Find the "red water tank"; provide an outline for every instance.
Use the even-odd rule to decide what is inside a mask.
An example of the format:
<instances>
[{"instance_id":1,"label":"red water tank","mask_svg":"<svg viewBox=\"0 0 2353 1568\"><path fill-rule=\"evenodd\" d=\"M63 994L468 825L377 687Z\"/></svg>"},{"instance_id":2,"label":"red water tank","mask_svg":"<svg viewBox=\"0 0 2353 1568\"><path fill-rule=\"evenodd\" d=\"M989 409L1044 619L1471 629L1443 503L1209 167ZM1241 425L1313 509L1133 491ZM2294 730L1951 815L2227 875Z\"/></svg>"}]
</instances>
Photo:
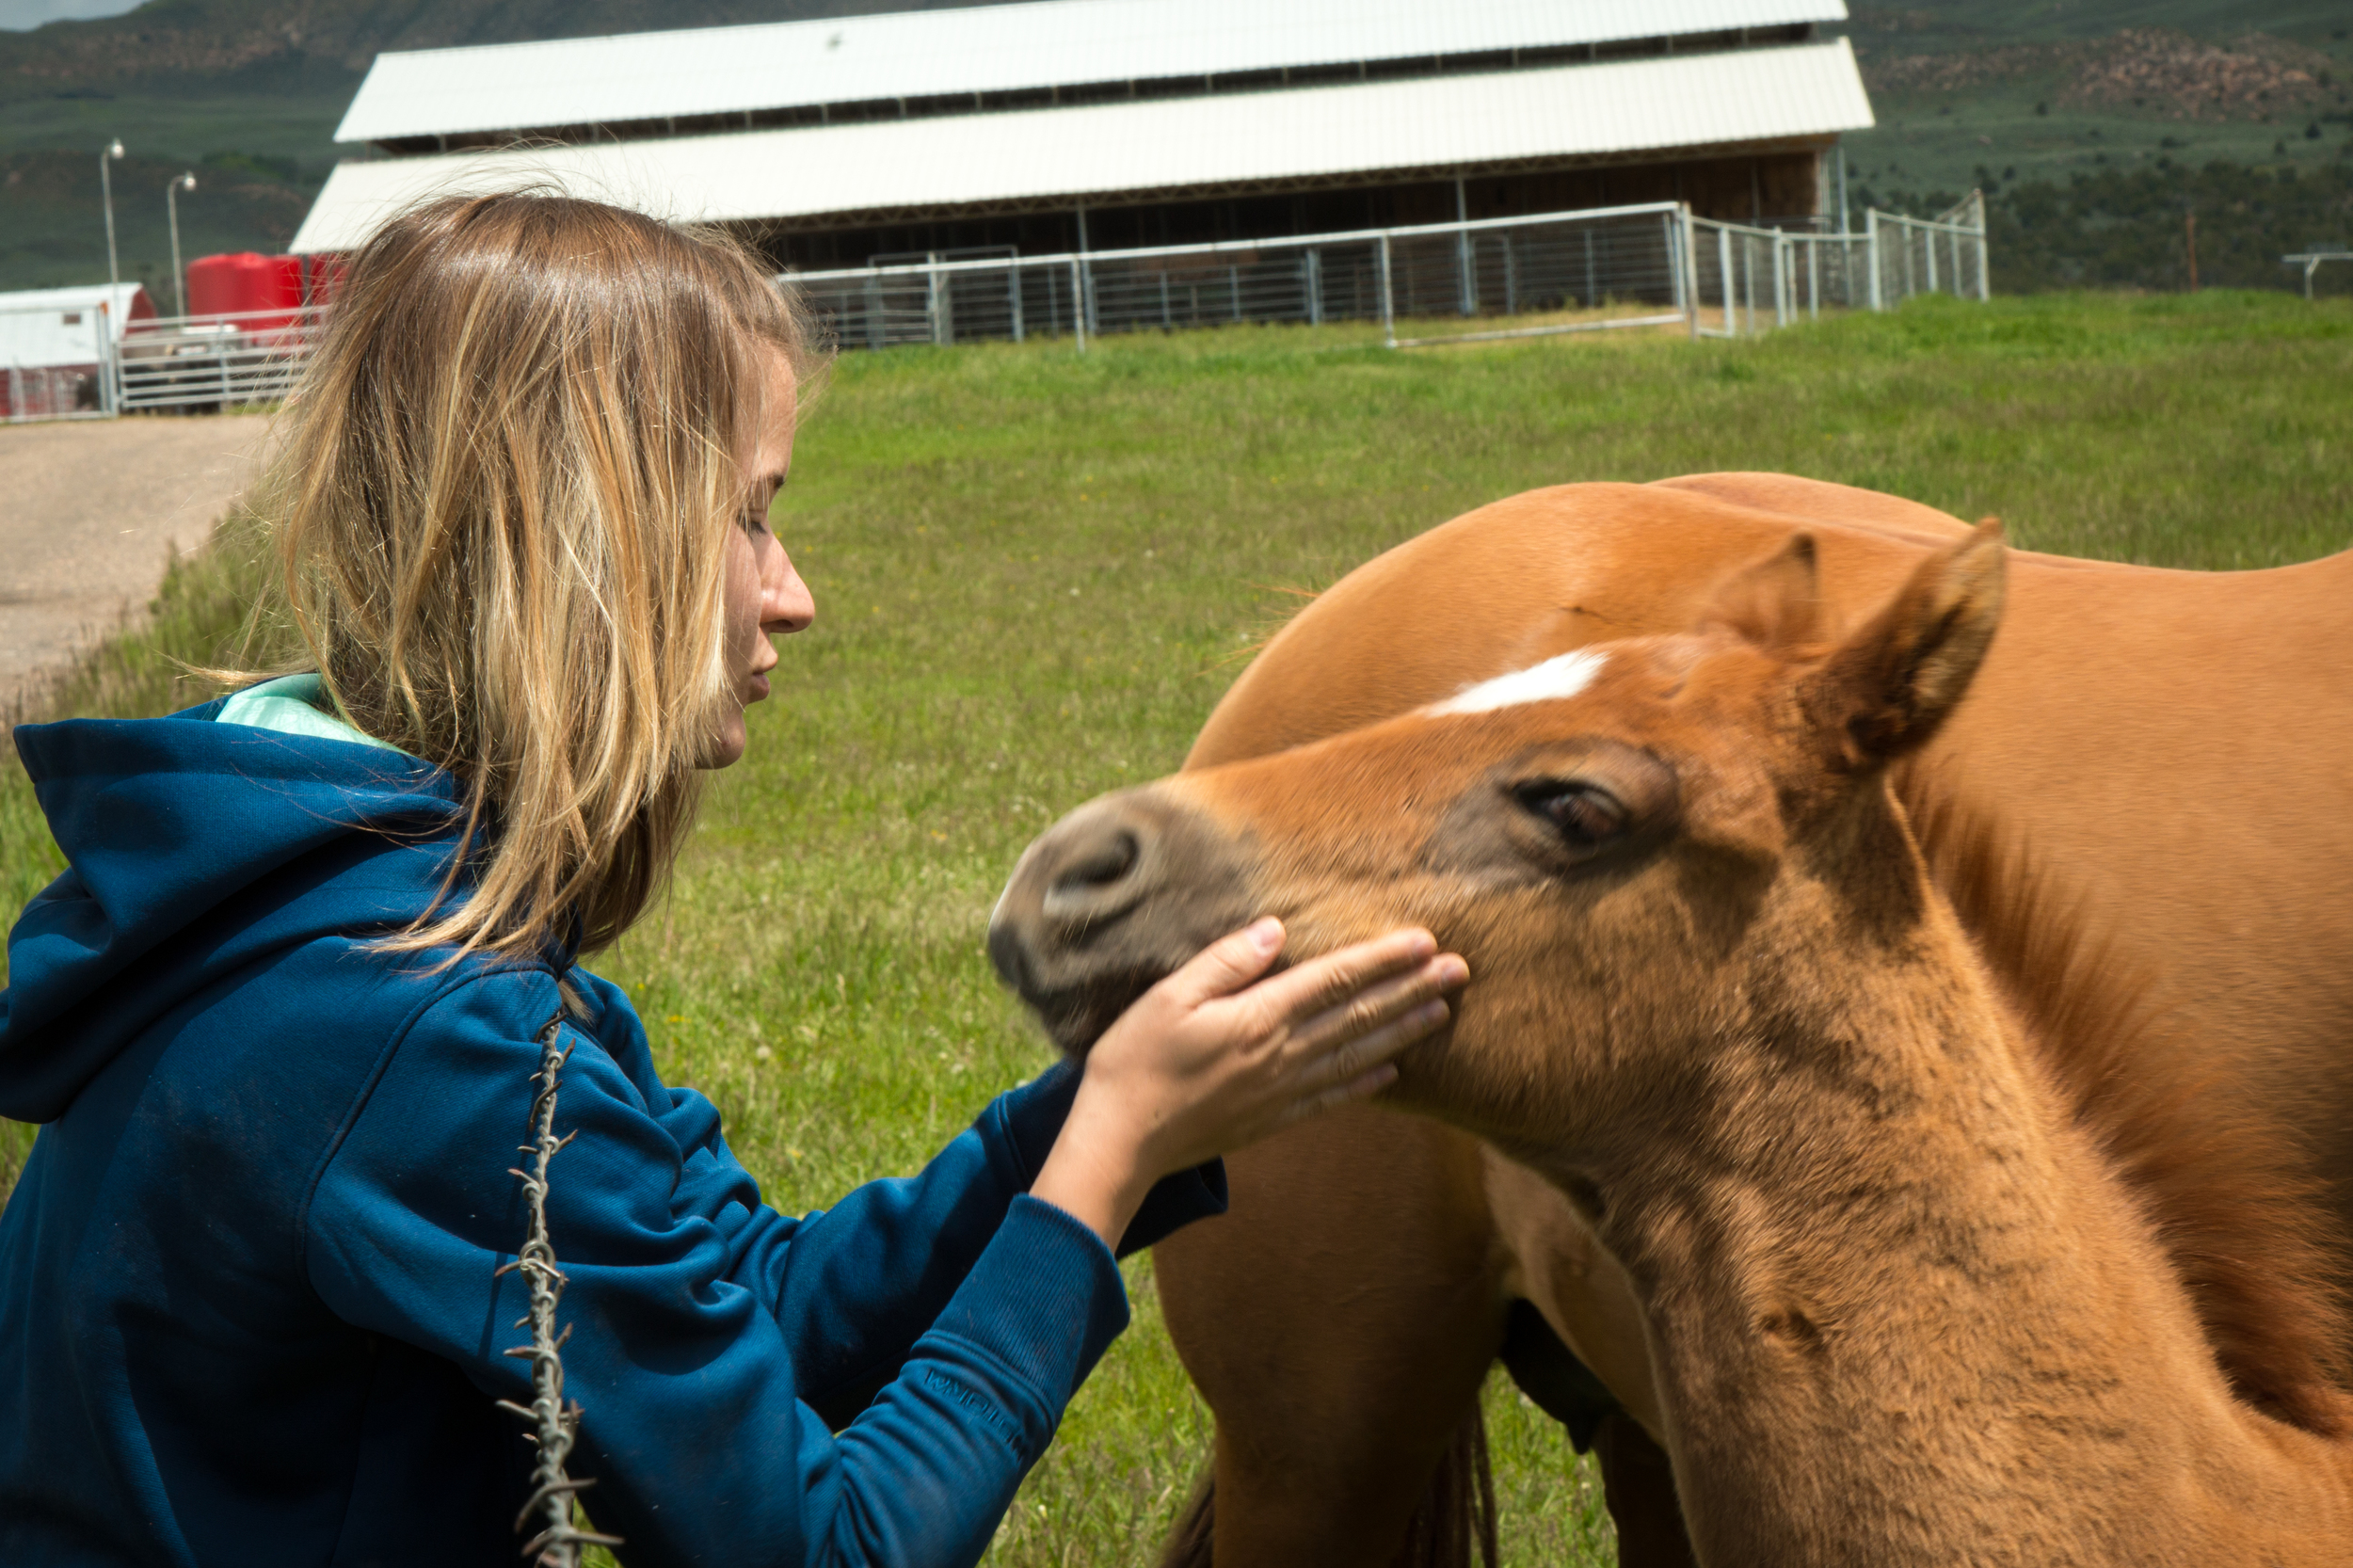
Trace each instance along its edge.
<instances>
[{"instance_id":1,"label":"red water tank","mask_svg":"<svg viewBox=\"0 0 2353 1568\"><path fill-rule=\"evenodd\" d=\"M245 252L202 257L188 264L186 280L188 308L192 315L201 317L235 316L239 330L264 330L291 324L302 305L302 274L299 257Z\"/></svg>"}]
</instances>

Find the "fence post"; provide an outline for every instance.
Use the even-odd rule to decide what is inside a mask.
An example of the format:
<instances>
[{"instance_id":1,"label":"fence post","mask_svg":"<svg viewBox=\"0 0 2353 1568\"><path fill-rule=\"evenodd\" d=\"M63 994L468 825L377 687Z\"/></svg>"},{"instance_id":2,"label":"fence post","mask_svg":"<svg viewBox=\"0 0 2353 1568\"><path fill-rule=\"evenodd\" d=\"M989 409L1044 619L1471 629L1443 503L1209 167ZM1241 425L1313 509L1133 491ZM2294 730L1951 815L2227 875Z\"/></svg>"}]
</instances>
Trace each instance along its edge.
<instances>
[{"instance_id":1,"label":"fence post","mask_svg":"<svg viewBox=\"0 0 2353 1568\"><path fill-rule=\"evenodd\" d=\"M1868 272L1868 308L1876 312L1884 310L1881 271L1881 248L1879 212L1874 208L1866 210L1866 264Z\"/></svg>"},{"instance_id":2,"label":"fence post","mask_svg":"<svg viewBox=\"0 0 2353 1568\"><path fill-rule=\"evenodd\" d=\"M1934 251L1934 240L1938 235L1936 230L1931 229L1927 232L1922 248L1925 254L1928 281L1928 293L1939 292L1940 286L1937 261Z\"/></svg>"},{"instance_id":3,"label":"fence post","mask_svg":"<svg viewBox=\"0 0 2353 1568\"><path fill-rule=\"evenodd\" d=\"M1694 217L1688 203L1679 204L1681 248L1681 272L1678 280L1689 325L1689 336L1695 341L1701 336Z\"/></svg>"},{"instance_id":4,"label":"fence post","mask_svg":"<svg viewBox=\"0 0 2353 1568\"><path fill-rule=\"evenodd\" d=\"M1379 238L1379 273L1382 316L1385 347L1397 349L1398 341L1395 328L1391 246L1388 232L1384 230Z\"/></svg>"},{"instance_id":5,"label":"fence post","mask_svg":"<svg viewBox=\"0 0 2353 1568\"><path fill-rule=\"evenodd\" d=\"M935 264L926 271L926 314L933 344L939 346L951 346L952 342L952 324L943 307L941 275ZM936 251L931 258L936 263Z\"/></svg>"},{"instance_id":6,"label":"fence post","mask_svg":"<svg viewBox=\"0 0 2353 1568\"><path fill-rule=\"evenodd\" d=\"M1305 252L1303 260L1304 285L1306 296L1306 315L1310 326L1321 326L1323 319L1321 249L1311 248Z\"/></svg>"},{"instance_id":7,"label":"fence post","mask_svg":"<svg viewBox=\"0 0 2353 1568\"><path fill-rule=\"evenodd\" d=\"M1078 351L1082 354L1087 351L1087 304L1084 292L1084 275L1080 262L1074 258L1070 264L1074 290L1074 310L1073 313Z\"/></svg>"},{"instance_id":8,"label":"fence post","mask_svg":"<svg viewBox=\"0 0 2353 1568\"><path fill-rule=\"evenodd\" d=\"M1018 263L1009 264L1007 271L1010 313L1013 342L1020 343L1025 341L1025 326L1021 287L1021 270Z\"/></svg>"},{"instance_id":9,"label":"fence post","mask_svg":"<svg viewBox=\"0 0 2353 1568\"><path fill-rule=\"evenodd\" d=\"M1737 336L1738 331L1730 233L1729 228L1720 225L1718 249L1721 287L1724 332L1728 336Z\"/></svg>"},{"instance_id":10,"label":"fence post","mask_svg":"<svg viewBox=\"0 0 2353 1568\"><path fill-rule=\"evenodd\" d=\"M1671 298L1676 312L1689 319L1689 310L1686 290L1679 242L1680 237L1676 213L1663 215L1662 242L1670 278Z\"/></svg>"},{"instance_id":11,"label":"fence post","mask_svg":"<svg viewBox=\"0 0 2353 1568\"><path fill-rule=\"evenodd\" d=\"M1474 265L1473 239L1467 228L1466 184L1465 179L1459 178L1455 181L1458 207L1457 223L1466 225L1457 232L1457 252L1460 293L1460 313L1466 318L1477 314L1477 302Z\"/></svg>"},{"instance_id":12,"label":"fence post","mask_svg":"<svg viewBox=\"0 0 2353 1568\"><path fill-rule=\"evenodd\" d=\"M119 417L121 411L122 392L121 336L112 331L111 302L102 300L96 312L92 312L97 339L101 407L107 417ZM51 391L54 401L55 388L53 378Z\"/></svg>"},{"instance_id":13,"label":"fence post","mask_svg":"<svg viewBox=\"0 0 2353 1568\"><path fill-rule=\"evenodd\" d=\"M1744 294L1746 305L1746 333L1753 336L1757 331L1756 320L1755 283L1757 246L1755 236L1744 233L1741 237L1740 253L1744 275Z\"/></svg>"},{"instance_id":14,"label":"fence post","mask_svg":"<svg viewBox=\"0 0 2353 1568\"><path fill-rule=\"evenodd\" d=\"M1974 231L1977 266L1978 297L1980 302L1990 302L1990 251L1988 246L1988 224L1982 190L1973 190L1971 200L1975 223Z\"/></svg>"}]
</instances>

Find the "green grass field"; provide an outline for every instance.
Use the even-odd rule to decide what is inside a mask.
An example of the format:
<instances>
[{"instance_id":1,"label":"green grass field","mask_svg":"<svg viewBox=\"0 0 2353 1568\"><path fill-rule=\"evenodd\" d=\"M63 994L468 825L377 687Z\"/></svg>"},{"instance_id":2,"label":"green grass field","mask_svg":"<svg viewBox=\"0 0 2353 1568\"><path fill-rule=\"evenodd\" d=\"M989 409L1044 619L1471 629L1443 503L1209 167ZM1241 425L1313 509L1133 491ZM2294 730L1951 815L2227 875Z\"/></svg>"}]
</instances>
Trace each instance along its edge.
<instances>
[{"instance_id":1,"label":"green grass field","mask_svg":"<svg viewBox=\"0 0 2353 1568\"><path fill-rule=\"evenodd\" d=\"M2353 545L2353 303L2214 293L2190 297L2047 296L1975 306L1939 298L1737 344L1661 336L1385 353L1359 330L1257 329L1111 341L1083 358L1063 343L846 358L804 432L778 525L820 603L816 629L790 642L744 762L720 777L670 902L597 966L635 996L666 1074L714 1097L738 1152L781 1207L820 1207L856 1181L913 1168L999 1090L1045 1064L1045 1047L990 975L980 944L987 909L1021 845L1064 810L1098 792L1170 771L1255 643L1311 590L1384 548L1479 504L1536 485L1729 469L1777 469L1889 490L1972 518L1998 513L2027 547L2207 569L2277 566ZM1134 1267L1137 1323L1080 1395L991 1559L1000 1564L1144 1563L1189 1490L1209 1430L1157 1320L1147 1264ZM248 534L225 529L219 548L168 582L152 631L115 643L48 706L59 712L151 712L206 694L173 687L168 654L216 660L253 582ZM1562 1565L1610 1560L1595 1479L1505 1383L1488 1391L1508 1561ZM12 913L59 865L13 763L0 776L0 908ZM0 1124L0 1188L30 1140Z\"/></svg>"}]
</instances>

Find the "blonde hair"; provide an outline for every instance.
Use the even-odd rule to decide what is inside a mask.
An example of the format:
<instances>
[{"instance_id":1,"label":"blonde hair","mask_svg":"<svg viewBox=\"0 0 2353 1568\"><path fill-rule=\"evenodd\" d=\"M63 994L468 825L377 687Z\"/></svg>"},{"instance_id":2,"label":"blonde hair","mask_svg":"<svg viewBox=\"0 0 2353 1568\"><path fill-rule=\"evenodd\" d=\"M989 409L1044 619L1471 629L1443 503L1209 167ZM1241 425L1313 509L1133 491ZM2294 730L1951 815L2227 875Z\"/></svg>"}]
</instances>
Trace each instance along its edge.
<instances>
[{"instance_id":1,"label":"blonde hair","mask_svg":"<svg viewBox=\"0 0 2353 1568\"><path fill-rule=\"evenodd\" d=\"M722 235L685 232L609 205L535 191L437 199L391 219L350 263L320 349L287 411L284 440L264 493L288 614L337 711L363 731L449 771L462 783L466 833L435 904L386 944L404 951L451 945L520 956L568 936L591 950L616 939L657 896L694 818L698 763L728 695L721 617L727 535L747 503L752 479L740 467L757 428L770 350L807 373L817 360L801 315L744 248Z\"/></svg>"}]
</instances>

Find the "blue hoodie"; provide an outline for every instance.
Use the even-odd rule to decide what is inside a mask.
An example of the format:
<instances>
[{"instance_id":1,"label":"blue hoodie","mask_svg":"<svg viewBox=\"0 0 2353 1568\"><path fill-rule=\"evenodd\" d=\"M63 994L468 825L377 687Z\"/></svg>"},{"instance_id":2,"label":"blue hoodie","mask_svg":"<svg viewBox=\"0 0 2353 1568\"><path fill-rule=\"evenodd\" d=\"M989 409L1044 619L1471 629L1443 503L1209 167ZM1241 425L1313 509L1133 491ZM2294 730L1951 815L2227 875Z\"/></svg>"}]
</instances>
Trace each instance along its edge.
<instances>
[{"instance_id":1,"label":"blue hoodie","mask_svg":"<svg viewBox=\"0 0 2353 1568\"><path fill-rule=\"evenodd\" d=\"M216 721L219 703L157 721L74 721L16 730L17 744L71 869L28 906L9 936L10 986L0 994L0 1115L47 1123L0 1221L0 1564L514 1564L532 1448L494 1399L528 1400L521 1274L496 1275L525 1232L516 1165L565 952L530 963L381 953L364 939L409 921L438 888L460 818L452 777L386 749ZM549 1224L564 1272L567 1393L585 1409L570 1468L629 1564L975 1561L1075 1388L1128 1319L1119 1273L1098 1239L1062 1210L1025 1195L1076 1091L1067 1066L997 1099L919 1176L864 1186L828 1212L795 1220L765 1208L702 1095L660 1082L640 1023L619 989L572 968L587 1004L562 1082ZM1223 1174L1213 1165L1162 1182L1126 1240L1137 1246L1223 1205Z\"/></svg>"}]
</instances>

